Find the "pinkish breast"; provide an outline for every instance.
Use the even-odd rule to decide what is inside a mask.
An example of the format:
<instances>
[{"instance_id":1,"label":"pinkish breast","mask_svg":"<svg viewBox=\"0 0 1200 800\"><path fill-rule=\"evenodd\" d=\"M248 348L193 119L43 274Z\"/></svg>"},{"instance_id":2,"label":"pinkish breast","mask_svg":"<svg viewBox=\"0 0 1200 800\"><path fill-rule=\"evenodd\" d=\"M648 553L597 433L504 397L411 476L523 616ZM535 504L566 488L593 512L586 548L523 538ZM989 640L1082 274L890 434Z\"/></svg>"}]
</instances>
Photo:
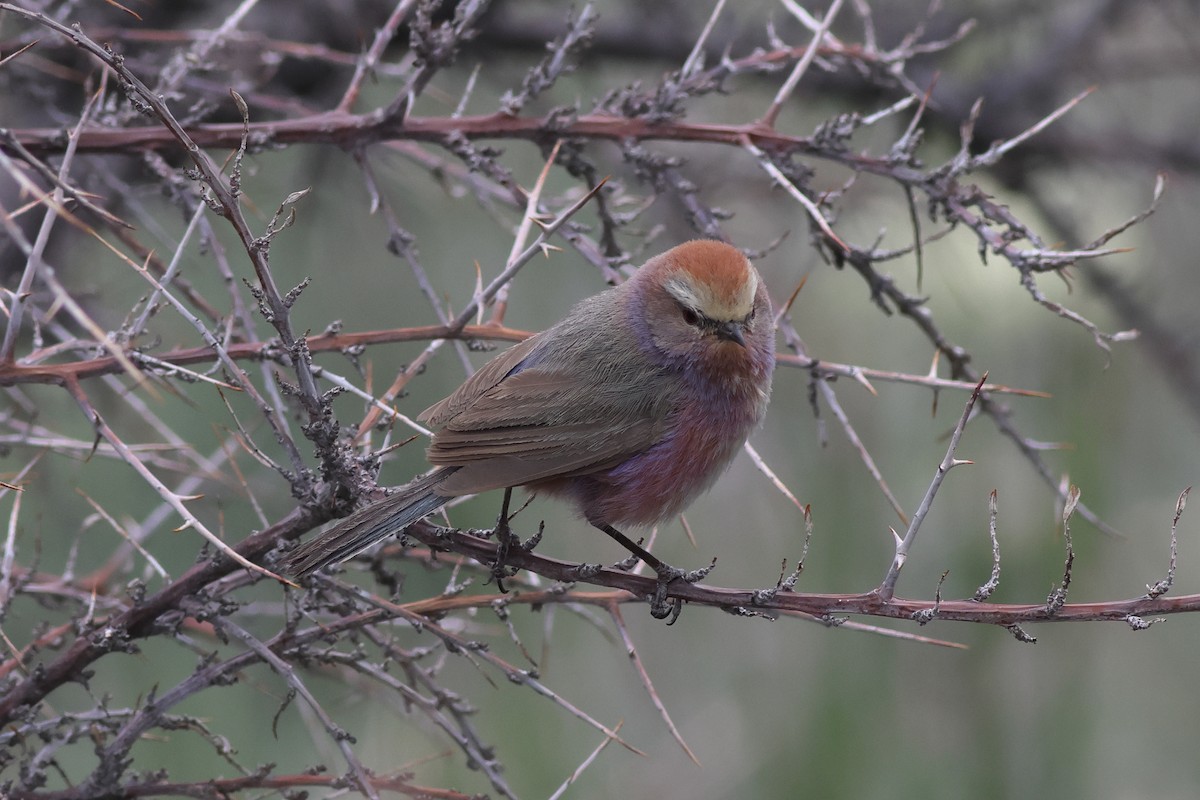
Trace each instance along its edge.
<instances>
[{"instance_id":1,"label":"pinkish breast","mask_svg":"<svg viewBox=\"0 0 1200 800\"><path fill-rule=\"evenodd\" d=\"M575 501L584 517L593 524L630 525L653 525L677 514L712 484L731 461L750 433L760 420L765 409L766 395L755 386L743 386L743 391L713 397L711 391L705 403L692 401L680 406L669 421L666 434L658 443L614 468L589 476L566 479L557 485L544 487L552 493L565 494Z\"/></svg>"}]
</instances>

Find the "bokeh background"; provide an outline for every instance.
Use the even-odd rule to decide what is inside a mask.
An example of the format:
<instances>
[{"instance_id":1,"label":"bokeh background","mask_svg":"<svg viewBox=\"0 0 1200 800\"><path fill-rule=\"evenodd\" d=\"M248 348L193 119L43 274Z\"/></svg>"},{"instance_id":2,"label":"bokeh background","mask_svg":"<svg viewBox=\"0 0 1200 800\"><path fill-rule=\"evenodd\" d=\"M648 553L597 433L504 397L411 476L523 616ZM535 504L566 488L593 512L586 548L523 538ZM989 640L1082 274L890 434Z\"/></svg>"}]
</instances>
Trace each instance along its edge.
<instances>
[{"instance_id":1,"label":"bokeh background","mask_svg":"<svg viewBox=\"0 0 1200 800\"><path fill-rule=\"evenodd\" d=\"M1148 206L1157 172L1169 182L1159 211L1113 242L1127 251L1040 281L1047 294L1110 331L1141 328L1143 337L1103 352L1086 331L1034 303L1007 262L980 259L976 238L960 229L925 248L921 292L942 329L996 382L1052 393L1049 399L1007 399L1025 436L1061 446L1043 457L1121 537L1076 521L1072 601L1132 598L1165 575L1175 497L1199 478L1199 213L1200 15L1194 3L1055 2L873 5L877 37L886 44L924 24L928 41L949 37L969 18L976 24L956 45L909 64L908 77L932 90L921 157L931 166L952 157L972 102L983 100L976 136L982 144L1016 134L1085 88L1096 90L1072 112L975 180L1049 241L1077 248ZM631 635L661 698L702 765L695 766L670 736L608 623L557 608L514 610L514 622L548 686L646 752L644 758L611 745L566 793L566 797L1063 798L1193 798L1200 792L1200 702L1195 685L1200 618L1181 614L1137 634L1120 622L1034 626L1037 645L1019 643L1003 628L946 623L880 625L966 645L957 649L795 621L742 619L697 606L668 629L635 604L625 608ZM295 225L276 238L270 256L280 286L314 279L295 309L296 328L320 331L337 319L354 331L437 322L405 264L386 250L388 234L351 156L331 146L303 145L248 156L245 199L261 226L287 193L310 187ZM920 375L930 370L931 346L907 319L881 314L859 276L826 262L810 244L806 215L738 148L660 144L653 149L682 157L703 201L734 212L723 229L735 244L757 250L788 234L757 262L778 304L807 276L794 308L794 322L813 357ZM945 570L944 596L969 597L990 572L987 497L997 490L1003 571L997 602L1040 602L1061 577L1064 553L1057 498L987 419L970 425L958 455L975 461L947 478L901 578L900 595L930 598ZM857 592L876 586L891 560L894 515L827 407L813 417L808 373L781 367L768 420L751 442L814 516L815 530L798 591ZM416 245L436 290L456 309L471 299L477 261L486 277L502 268L519 214L480 206L458 178L439 180L402 152L373 151L376 180ZM717 555L716 585L765 588L801 553L804 527L797 510L744 457L686 514L699 544L693 549L677 524L660 530L655 551L672 563L697 566ZM23 491L18 554L44 572L83 571L113 549L116 539L77 488L123 519L142 519L157 504L152 492L112 459L46 453ZM475 703L479 730L495 746L517 796L548 797L602 740L557 706L463 658L445 657L441 682ZM589 100L632 80L652 84L684 62L712 9L711 3L602 1L593 45L553 91L555 101ZM490 788L448 740L380 688L315 669L304 678L347 731L364 763L379 773L410 768L419 783L485 794ZM877 397L843 379L836 393L895 494L911 513L932 477L966 397L880 382ZM286 687L262 665L232 686L197 694L179 708L230 741L238 763L296 773L319 761L341 770L337 753L297 702L275 717ZM447 115L478 67L468 113L492 112L564 25L566 3L494 2L475 39L418 101L414 114ZM55 710L126 705L184 678L214 642L148 641L140 653L101 658L87 686L67 686L50 697ZM356 53L391 10L385 3L295 4L263 0L239 27ZM536 331L605 284L599 272L570 248L533 262L514 281L507 325ZM116 327L144 283L82 235L53 252L59 270L104 326ZM838 113L877 110L900 98L847 71L809 70L779 119L780 130L804 134ZM246 499L249 489L273 521L295 504L283 480L243 456L247 486L224 473L205 482L204 512L232 542L262 526ZM912 237L908 206L895 184L862 176L842 205L835 229L850 241L902 248ZM16 471L39 447L13 420L37 419L86 440L90 425L53 386L11 389L2 469ZM769 46L768 24L788 43L808 42L784 3L735 2L722 12L711 39L710 59ZM149 737L134 748L135 770L167 769L177 782L238 773L200 733L182 731ZM188 441L210 452L233 425L220 396L196 387L148 403ZM542 552L575 561L613 561L613 545L551 502L536 502L517 520L548 525ZM743 78L688 108L690 121L750 122L768 106L785 73ZM620 237L635 261L695 235L674 198L664 193ZM94 24L191 29L220 25L233 3L139 5L146 21L134 25L116 9L75 7ZM185 225L150 182L114 204L167 253ZM339 94L350 70L284 62L276 78L316 107ZM447 347L397 405L411 417L462 381L462 367ZM145 544L172 574L193 562L201 542L167 517ZM2 620L5 636L19 648L40 624L65 619L71 608L22 600ZM260 584L247 594L238 622L267 637L276 626L280 589ZM1178 593L1200 592L1196 512L1180 521ZM495 616L479 611L456 622L515 664L522 657ZM498 141L502 162L525 187L535 181L544 156L528 142ZM424 347L417 343L374 347L364 356L380 386ZM138 441L161 441L115 393L103 402L110 423ZM66 91L70 78L24 60L4 67L6 82L46 81L46 93ZM48 112L0 98L7 127L64 124ZM184 272L204 292L220 290L209 253L190 247ZM629 190L646 191L612 144L588 150ZM489 495L454 510L456 525L490 525L499 500ZM399 484L423 467L417 446L388 460L381 481ZM447 575L408 569L404 600L439 593ZM82 745L58 752L65 783L88 773L95 756ZM165 346L199 345L194 333L164 310L156 328ZM815 161L815 186L834 191L852 176L841 167ZM909 116L855 140L865 152L888 145ZM917 293L915 258L886 265L897 282ZM358 102L363 110L386 100L396 87L382 75ZM862 24L848 7L834 29L842 38L862 37ZM23 263L11 247L3 253L6 288ZM239 277L252 275L231 237L226 238ZM341 399L347 420L361 415L361 402ZM354 373L343 357L323 357L332 370ZM549 186L565 192L572 180L555 172ZM39 58L71 60L59 49Z\"/></svg>"}]
</instances>

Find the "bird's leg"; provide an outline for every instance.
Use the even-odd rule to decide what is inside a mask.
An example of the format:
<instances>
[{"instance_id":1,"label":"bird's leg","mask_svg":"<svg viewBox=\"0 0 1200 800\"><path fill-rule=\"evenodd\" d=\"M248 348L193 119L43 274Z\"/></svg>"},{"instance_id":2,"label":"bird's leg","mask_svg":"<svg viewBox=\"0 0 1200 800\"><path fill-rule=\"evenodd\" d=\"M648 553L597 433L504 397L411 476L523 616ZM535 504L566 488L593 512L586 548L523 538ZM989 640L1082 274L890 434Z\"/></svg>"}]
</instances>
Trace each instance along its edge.
<instances>
[{"instance_id":1,"label":"bird's leg","mask_svg":"<svg viewBox=\"0 0 1200 800\"><path fill-rule=\"evenodd\" d=\"M511 487L504 490L501 512L494 530L494 534L497 540L497 548L496 557L491 569L491 575L489 580L494 579L498 590L502 593L507 593L503 580L516 574L520 568L507 567L505 562L512 547L523 547L518 538L513 532L509 524L509 511L512 491ZM540 538L541 530L535 538ZM532 542L529 549L536 543Z\"/></svg>"},{"instance_id":2,"label":"bird's leg","mask_svg":"<svg viewBox=\"0 0 1200 800\"><path fill-rule=\"evenodd\" d=\"M610 525L595 525L645 563L656 572L657 580L655 591L650 598L650 612L655 619L668 619L668 624L674 624L682 609L682 599L668 597L667 590L669 584L676 580L682 580L687 583L695 583L708 575L715 566L716 559L707 567L686 572L662 561Z\"/></svg>"}]
</instances>

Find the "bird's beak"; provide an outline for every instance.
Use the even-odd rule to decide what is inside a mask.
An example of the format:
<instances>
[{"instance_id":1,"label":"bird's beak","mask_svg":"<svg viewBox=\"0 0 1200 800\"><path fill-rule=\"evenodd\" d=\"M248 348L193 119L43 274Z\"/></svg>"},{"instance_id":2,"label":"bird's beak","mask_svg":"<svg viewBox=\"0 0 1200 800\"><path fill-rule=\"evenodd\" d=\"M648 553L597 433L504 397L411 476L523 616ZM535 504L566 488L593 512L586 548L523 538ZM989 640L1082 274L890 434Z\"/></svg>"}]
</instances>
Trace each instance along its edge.
<instances>
[{"instance_id":1,"label":"bird's beak","mask_svg":"<svg viewBox=\"0 0 1200 800\"><path fill-rule=\"evenodd\" d=\"M746 347L742 323L739 321L720 322L715 329L716 336L721 339L734 342L744 348Z\"/></svg>"}]
</instances>

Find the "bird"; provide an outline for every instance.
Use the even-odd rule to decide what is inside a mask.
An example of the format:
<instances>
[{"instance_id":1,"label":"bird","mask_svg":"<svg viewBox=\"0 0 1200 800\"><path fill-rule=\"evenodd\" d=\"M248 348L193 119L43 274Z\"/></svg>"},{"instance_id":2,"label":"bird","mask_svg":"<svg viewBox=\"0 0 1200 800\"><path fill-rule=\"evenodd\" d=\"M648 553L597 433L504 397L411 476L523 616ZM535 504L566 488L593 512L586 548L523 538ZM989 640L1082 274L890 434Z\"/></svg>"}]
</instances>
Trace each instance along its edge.
<instances>
[{"instance_id":1,"label":"bird","mask_svg":"<svg viewBox=\"0 0 1200 800\"><path fill-rule=\"evenodd\" d=\"M417 417L435 430L425 455L434 469L372 505L365 506L286 555L283 570L298 578L350 557L436 511L454 497L499 489L506 490L497 536L502 540L492 574L504 577L502 558L511 536L506 524L509 494L514 486L567 500L589 524L609 535L654 569L658 578L650 610L656 618L678 617L681 601L667 596L669 583L680 578L694 581L707 570L686 573L657 559L620 531L623 526L653 526L676 515L713 484L764 417L768 405L774 365L774 321L768 292L757 270L739 249L715 239L687 241L647 260L627 281L577 303L561 321L494 357L452 393Z\"/></svg>"}]
</instances>

